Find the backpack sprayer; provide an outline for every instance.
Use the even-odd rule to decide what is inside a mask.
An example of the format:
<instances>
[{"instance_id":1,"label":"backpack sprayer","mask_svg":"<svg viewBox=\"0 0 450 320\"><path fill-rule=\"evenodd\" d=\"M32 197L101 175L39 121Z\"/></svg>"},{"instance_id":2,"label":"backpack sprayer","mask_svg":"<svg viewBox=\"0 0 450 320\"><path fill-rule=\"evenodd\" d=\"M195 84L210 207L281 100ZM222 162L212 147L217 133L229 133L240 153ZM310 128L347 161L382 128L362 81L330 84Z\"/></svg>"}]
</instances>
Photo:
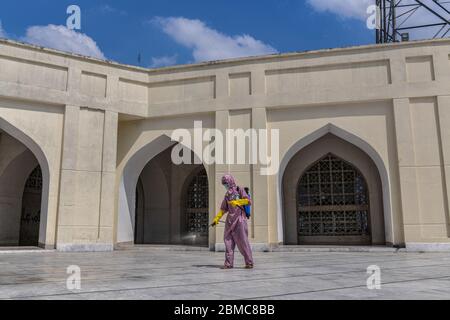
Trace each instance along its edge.
<instances>
[{"instance_id":1,"label":"backpack sprayer","mask_svg":"<svg viewBox=\"0 0 450 320\"><path fill-rule=\"evenodd\" d=\"M245 212L247 219L250 219L251 215L251 206L249 203L248 205L238 206L240 208ZM244 189L249 199L250 201L251 199L250 189L247 187L244 188ZM238 195L235 200L241 200ZM238 186L237 188L238 192L240 192L240 188Z\"/></svg>"},{"instance_id":2,"label":"backpack sprayer","mask_svg":"<svg viewBox=\"0 0 450 320\"><path fill-rule=\"evenodd\" d=\"M247 219L250 219L251 215L251 205L249 204L247 205L245 205L244 208L245 214L246 212ZM246 187L244 189L250 200L251 200L250 188Z\"/></svg>"},{"instance_id":3,"label":"backpack sprayer","mask_svg":"<svg viewBox=\"0 0 450 320\"><path fill-rule=\"evenodd\" d=\"M237 206L246 213L245 214L245 215L249 220L252 215L252 205L250 204L249 204L242 206ZM250 194L250 188L247 187L245 188L244 189L250 201L252 198ZM236 195L234 199L235 200L241 200L239 197L239 195ZM226 222L220 220L216 222L218 223L217 224ZM210 226L213 227L217 225L214 223ZM239 191L239 187L237 187L238 193ZM220 219L222 216L223 215L220 215ZM223 214L222 212L221 214Z\"/></svg>"}]
</instances>

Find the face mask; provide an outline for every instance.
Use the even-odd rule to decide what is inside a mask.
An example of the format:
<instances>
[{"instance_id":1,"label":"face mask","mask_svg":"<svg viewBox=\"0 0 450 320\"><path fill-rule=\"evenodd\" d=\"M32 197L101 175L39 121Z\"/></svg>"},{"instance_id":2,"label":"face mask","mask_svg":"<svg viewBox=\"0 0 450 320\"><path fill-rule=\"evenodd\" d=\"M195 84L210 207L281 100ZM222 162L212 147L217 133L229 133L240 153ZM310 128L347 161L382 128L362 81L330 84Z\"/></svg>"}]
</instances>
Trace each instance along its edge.
<instances>
[{"instance_id":1,"label":"face mask","mask_svg":"<svg viewBox=\"0 0 450 320\"><path fill-rule=\"evenodd\" d=\"M228 184L225 184L223 185L226 190L228 191L230 188Z\"/></svg>"}]
</instances>

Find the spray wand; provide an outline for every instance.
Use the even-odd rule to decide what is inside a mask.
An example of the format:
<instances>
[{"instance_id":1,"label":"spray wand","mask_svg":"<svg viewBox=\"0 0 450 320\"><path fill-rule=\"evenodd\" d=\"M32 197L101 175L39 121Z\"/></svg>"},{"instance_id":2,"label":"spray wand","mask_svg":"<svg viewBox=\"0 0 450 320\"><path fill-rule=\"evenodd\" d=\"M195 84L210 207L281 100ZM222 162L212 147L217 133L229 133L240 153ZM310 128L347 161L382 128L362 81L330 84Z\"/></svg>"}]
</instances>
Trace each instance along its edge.
<instances>
[{"instance_id":1,"label":"spray wand","mask_svg":"<svg viewBox=\"0 0 450 320\"><path fill-rule=\"evenodd\" d=\"M213 223L213 224L210 225L210 227L214 227L217 225ZM225 224L227 222L221 221L218 222L221 223Z\"/></svg>"}]
</instances>

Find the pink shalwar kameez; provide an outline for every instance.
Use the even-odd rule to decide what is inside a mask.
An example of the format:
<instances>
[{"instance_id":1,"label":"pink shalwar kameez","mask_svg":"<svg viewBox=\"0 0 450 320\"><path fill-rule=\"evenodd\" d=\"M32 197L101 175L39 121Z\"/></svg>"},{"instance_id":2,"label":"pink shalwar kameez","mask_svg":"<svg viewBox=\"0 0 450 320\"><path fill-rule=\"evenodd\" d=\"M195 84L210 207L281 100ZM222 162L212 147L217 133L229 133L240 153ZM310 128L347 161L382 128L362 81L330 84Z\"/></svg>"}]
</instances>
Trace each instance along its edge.
<instances>
[{"instance_id":1,"label":"pink shalwar kameez","mask_svg":"<svg viewBox=\"0 0 450 320\"><path fill-rule=\"evenodd\" d=\"M225 267L232 268L234 265L234 252L236 245L240 252L244 257L246 266L254 266L251 247L248 238L248 231L247 218L244 209L238 206L233 206L228 202L239 199L249 199L251 205L251 201L245 191L240 187L239 192L234 179L231 175L225 175L223 180L229 187L221 206L221 210L225 213L228 213L224 234L224 241L226 250L225 259Z\"/></svg>"}]
</instances>

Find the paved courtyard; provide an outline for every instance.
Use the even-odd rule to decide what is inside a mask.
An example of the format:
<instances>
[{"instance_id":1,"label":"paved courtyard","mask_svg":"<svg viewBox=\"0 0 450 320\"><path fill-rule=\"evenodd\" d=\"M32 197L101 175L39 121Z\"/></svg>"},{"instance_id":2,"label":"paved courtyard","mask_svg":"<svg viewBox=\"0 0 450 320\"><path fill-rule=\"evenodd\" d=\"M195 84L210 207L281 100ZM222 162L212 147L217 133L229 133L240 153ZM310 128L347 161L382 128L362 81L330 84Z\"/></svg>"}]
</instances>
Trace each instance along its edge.
<instances>
[{"instance_id":1,"label":"paved courtyard","mask_svg":"<svg viewBox=\"0 0 450 320\"><path fill-rule=\"evenodd\" d=\"M0 299L209 299L450 299L450 253L409 253L384 250L369 252L324 252L303 250L292 252L255 253L256 268L252 270L242 269L243 259L238 255L235 270L220 270L223 260L223 254L206 251L179 251L174 249L145 247L106 253L67 253L26 251L18 253L0 253ZM78 265L81 269L81 290L74 292L69 291L66 286L67 275L66 270L69 265ZM380 266L382 286L380 290L368 290L366 283L368 276L366 268L371 265Z\"/></svg>"}]
</instances>

